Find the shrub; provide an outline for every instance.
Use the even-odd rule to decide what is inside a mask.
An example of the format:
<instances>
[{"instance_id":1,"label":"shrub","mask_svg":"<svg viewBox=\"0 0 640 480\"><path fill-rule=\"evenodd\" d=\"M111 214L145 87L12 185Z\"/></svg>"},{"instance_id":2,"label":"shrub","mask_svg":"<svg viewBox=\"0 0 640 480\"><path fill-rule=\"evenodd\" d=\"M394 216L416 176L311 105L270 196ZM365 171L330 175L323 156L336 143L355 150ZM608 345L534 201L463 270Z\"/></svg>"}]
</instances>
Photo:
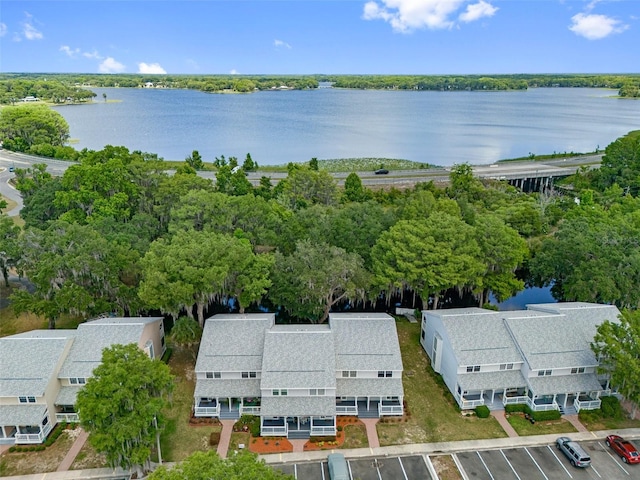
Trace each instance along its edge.
<instances>
[{"instance_id":1,"label":"shrub","mask_svg":"<svg viewBox=\"0 0 640 480\"><path fill-rule=\"evenodd\" d=\"M619 420L623 419L624 415L623 411L618 398L614 396L606 396L601 398L601 408L600 408L603 417L616 419Z\"/></svg>"},{"instance_id":2,"label":"shrub","mask_svg":"<svg viewBox=\"0 0 640 480\"><path fill-rule=\"evenodd\" d=\"M168 364L168 362L172 354L172 349L168 347L163 355L161 359L163 362Z\"/></svg>"},{"instance_id":3,"label":"shrub","mask_svg":"<svg viewBox=\"0 0 640 480\"><path fill-rule=\"evenodd\" d=\"M533 412L527 405L526 412L536 421L552 421L561 419L561 414L559 410L541 411Z\"/></svg>"},{"instance_id":4,"label":"shrub","mask_svg":"<svg viewBox=\"0 0 640 480\"><path fill-rule=\"evenodd\" d=\"M260 417L253 415L242 415L238 423L248 426L251 435L255 437L260 436Z\"/></svg>"},{"instance_id":5,"label":"shrub","mask_svg":"<svg viewBox=\"0 0 640 480\"><path fill-rule=\"evenodd\" d=\"M490 412L489 408L485 405L480 405L475 408L475 412L478 418L487 418L490 416Z\"/></svg>"},{"instance_id":6,"label":"shrub","mask_svg":"<svg viewBox=\"0 0 640 480\"><path fill-rule=\"evenodd\" d=\"M525 408L527 408L526 404L509 404L505 405L505 412L508 413L525 412Z\"/></svg>"},{"instance_id":7,"label":"shrub","mask_svg":"<svg viewBox=\"0 0 640 480\"><path fill-rule=\"evenodd\" d=\"M209 441L209 445L212 446L217 446L219 443L221 435L221 431L215 431L211 433Z\"/></svg>"},{"instance_id":8,"label":"shrub","mask_svg":"<svg viewBox=\"0 0 640 480\"><path fill-rule=\"evenodd\" d=\"M17 447L14 445L15 446L11 446L8 451L11 453L16 452L18 447Z\"/></svg>"},{"instance_id":9,"label":"shrub","mask_svg":"<svg viewBox=\"0 0 640 480\"><path fill-rule=\"evenodd\" d=\"M343 431L343 426L338 426L337 429L338 433L339 432Z\"/></svg>"}]
</instances>

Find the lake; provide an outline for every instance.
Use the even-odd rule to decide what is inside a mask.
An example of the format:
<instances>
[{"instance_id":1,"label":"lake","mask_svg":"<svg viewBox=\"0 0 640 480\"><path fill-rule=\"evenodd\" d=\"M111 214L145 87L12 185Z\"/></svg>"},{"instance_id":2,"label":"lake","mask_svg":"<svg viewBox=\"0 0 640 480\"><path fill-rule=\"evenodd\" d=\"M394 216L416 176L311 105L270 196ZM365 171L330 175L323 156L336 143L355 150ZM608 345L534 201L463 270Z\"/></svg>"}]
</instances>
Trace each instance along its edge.
<instances>
[{"instance_id":1,"label":"lake","mask_svg":"<svg viewBox=\"0 0 640 480\"><path fill-rule=\"evenodd\" d=\"M617 138L640 127L640 100L613 98L618 93L612 90L576 88L540 88L523 91L493 92L440 92L322 89L303 91L266 91L247 94L211 94L188 90L95 88L96 100L93 104L54 107L68 121L74 148L100 150L106 145L123 145L130 149L154 153L167 160L182 160L196 149L208 163L222 155L235 156L242 160L248 152L260 165L275 165L319 159L350 158L396 158L447 166L459 163L486 164L502 159L557 152L590 152L605 147Z\"/></svg>"}]
</instances>

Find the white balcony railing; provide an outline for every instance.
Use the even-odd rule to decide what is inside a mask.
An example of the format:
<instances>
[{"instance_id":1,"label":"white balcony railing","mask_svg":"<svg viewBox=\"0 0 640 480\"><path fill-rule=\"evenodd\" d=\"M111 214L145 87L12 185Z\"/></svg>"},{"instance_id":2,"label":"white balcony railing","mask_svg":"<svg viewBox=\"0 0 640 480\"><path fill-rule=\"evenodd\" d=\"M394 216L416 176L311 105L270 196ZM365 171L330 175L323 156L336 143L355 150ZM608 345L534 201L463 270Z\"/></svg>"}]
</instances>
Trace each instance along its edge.
<instances>
[{"instance_id":1,"label":"white balcony railing","mask_svg":"<svg viewBox=\"0 0 640 480\"><path fill-rule=\"evenodd\" d=\"M379 407L379 411L380 415L403 415L403 406L401 405L382 405Z\"/></svg>"},{"instance_id":2,"label":"white balcony railing","mask_svg":"<svg viewBox=\"0 0 640 480\"><path fill-rule=\"evenodd\" d=\"M40 433L32 433L26 434L16 433L15 438L15 444L34 444L43 443L46 438L48 434L52 429L52 426L49 424L41 428Z\"/></svg>"},{"instance_id":3,"label":"white balcony railing","mask_svg":"<svg viewBox=\"0 0 640 480\"><path fill-rule=\"evenodd\" d=\"M574 402L574 407L575 407L577 411L584 410L591 410L600 408L601 404L601 400L599 399L583 401L578 400L580 399L575 399Z\"/></svg>"},{"instance_id":4,"label":"white balcony railing","mask_svg":"<svg viewBox=\"0 0 640 480\"><path fill-rule=\"evenodd\" d=\"M472 409L478 406L484 405L484 399L470 400L466 400L462 399L461 405L461 409L464 410L468 409Z\"/></svg>"},{"instance_id":5,"label":"white balcony railing","mask_svg":"<svg viewBox=\"0 0 640 480\"><path fill-rule=\"evenodd\" d=\"M56 413L56 418L57 422L76 423L80 422L79 421L79 415L76 413Z\"/></svg>"},{"instance_id":6,"label":"white balcony railing","mask_svg":"<svg viewBox=\"0 0 640 480\"><path fill-rule=\"evenodd\" d=\"M264 436L286 436L287 434L287 426L262 426L261 429L261 435Z\"/></svg>"},{"instance_id":7,"label":"white balcony railing","mask_svg":"<svg viewBox=\"0 0 640 480\"><path fill-rule=\"evenodd\" d=\"M195 408L194 406L194 416L199 417L209 417L218 416L219 414L219 407L200 407L196 406Z\"/></svg>"},{"instance_id":8,"label":"white balcony railing","mask_svg":"<svg viewBox=\"0 0 640 480\"><path fill-rule=\"evenodd\" d=\"M310 431L310 435L315 436L335 436L336 434L336 427L334 426L312 426L311 430Z\"/></svg>"},{"instance_id":9,"label":"white balcony railing","mask_svg":"<svg viewBox=\"0 0 640 480\"><path fill-rule=\"evenodd\" d=\"M248 415L259 415L260 413L261 407L259 406L242 406L241 405L240 410L241 415L245 414Z\"/></svg>"},{"instance_id":10,"label":"white balcony railing","mask_svg":"<svg viewBox=\"0 0 640 480\"><path fill-rule=\"evenodd\" d=\"M534 411L544 411L559 410L559 408L558 404L554 401L551 403L537 404L531 399L527 397L527 405Z\"/></svg>"},{"instance_id":11,"label":"white balcony railing","mask_svg":"<svg viewBox=\"0 0 640 480\"><path fill-rule=\"evenodd\" d=\"M355 406L340 405L342 406L336 406L336 413L339 415L357 415L358 411L358 407L354 405Z\"/></svg>"},{"instance_id":12,"label":"white balcony railing","mask_svg":"<svg viewBox=\"0 0 640 480\"><path fill-rule=\"evenodd\" d=\"M503 405L514 404L526 404L527 402L527 396L518 396L506 397L507 396L503 397Z\"/></svg>"}]
</instances>

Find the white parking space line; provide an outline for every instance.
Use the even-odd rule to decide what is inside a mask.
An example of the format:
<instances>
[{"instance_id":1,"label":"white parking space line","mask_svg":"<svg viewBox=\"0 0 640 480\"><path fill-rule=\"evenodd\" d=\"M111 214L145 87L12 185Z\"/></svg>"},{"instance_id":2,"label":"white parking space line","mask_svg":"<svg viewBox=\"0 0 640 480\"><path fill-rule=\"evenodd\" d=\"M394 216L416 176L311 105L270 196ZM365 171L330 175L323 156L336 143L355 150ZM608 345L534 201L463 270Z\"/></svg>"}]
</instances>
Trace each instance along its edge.
<instances>
[{"instance_id":1,"label":"white parking space line","mask_svg":"<svg viewBox=\"0 0 640 480\"><path fill-rule=\"evenodd\" d=\"M439 480L439 478L429 456L430 455L423 454L422 456L423 460L425 463L430 474L432 479L437 480ZM459 472L462 476L463 480L468 480L462 471ZM455 463L455 458L454 461Z\"/></svg>"},{"instance_id":2,"label":"white parking space line","mask_svg":"<svg viewBox=\"0 0 640 480\"><path fill-rule=\"evenodd\" d=\"M349 461L347 461L349 472L350 478L354 478L352 473L351 466ZM324 473L323 474L324 476Z\"/></svg>"},{"instance_id":3,"label":"white parking space line","mask_svg":"<svg viewBox=\"0 0 640 480\"><path fill-rule=\"evenodd\" d=\"M521 480L515 469L513 467L507 458L503 450L500 450L501 453L507 463L518 480Z\"/></svg>"},{"instance_id":4,"label":"white parking space line","mask_svg":"<svg viewBox=\"0 0 640 480\"><path fill-rule=\"evenodd\" d=\"M374 464L376 468L378 475L379 480L382 480L382 478L378 463L378 458L374 459Z\"/></svg>"},{"instance_id":5,"label":"white parking space line","mask_svg":"<svg viewBox=\"0 0 640 480\"><path fill-rule=\"evenodd\" d=\"M545 480L549 480L545 473L540 466L536 461L527 448L525 446L524 450L529 456L545 479Z\"/></svg>"},{"instance_id":6,"label":"white parking space line","mask_svg":"<svg viewBox=\"0 0 640 480\"><path fill-rule=\"evenodd\" d=\"M555 452L551 447L552 446L546 446L556 459L560 465L565 471L569 477L569 478L573 478L572 476L566 468L563 463L558 457Z\"/></svg>"},{"instance_id":7,"label":"white parking space line","mask_svg":"<svg viewBox=\"0 0 640 480\"><path fill-rule=\"evenodd\" d=\"M320 462L321 473L322 475L322 480L325 480L324 465L324 463L322 462Z\"/></svg>"},{"instance_id":8,"label":"white parking space line","mask_svg":"<svg viewBox=\"0 0 640 480\"><path fill-rule=\"evenodd\" d=\"M591 463L591 468L598 476L598 477L602 478L602 477L592 464Z\"/></svg>"},{"instance_id":9,"label":"white parking space line","mask_svg":"<svg viewBox=\"0 0 640 480\"><path fill-rule=\"evenodd\" d=\"M625 472L626 475L630 476L630 474L619 462L617 458L610 453L610 451L601 444L597 443L602 449L618 466L621 470Z\"/></svg>"},{"instance_id":10,"label":"white parking space line","mask_svg":"<svg viewBox=\"0 0 640 480\"><path fill-rule=\"evenodd\" d=\"M491 472L487 466L479 452L476 452L483 465L485 468L491 479L491 480L495 480Z\"/></svg>"},{"instance_id":11,"label":"white parking space line","mask_svg":"<svg viewBox=\"0 0 640 480\"><path fill-rule=\"evenodd\" d=\"M405 480L409 480L405 470L402 462L400 457L398 457L398 460L400 464L400 466L402 470Z\"/></svg>"},{"instance_id":12,"label":"white parking space line","mask_svg":"<svg viewBox=\"0 0 640 480\"><path fill-rule=\"evenodd\" d=\"M455 453L451 455L453 459L455 464L463 478L463 480L470 480L462 464L459 460L456 454Z\"/></svg>"},{"instance_id":13,"label":"white parking space line","mask_svg":"<svg viewBox=\"0 0 640 480\"><path fill-rule=\"evenodd\" d=\"M294 478L296 479L298 478L297 473L297 464L294 464Z\"/></svg>"}]
</instances>

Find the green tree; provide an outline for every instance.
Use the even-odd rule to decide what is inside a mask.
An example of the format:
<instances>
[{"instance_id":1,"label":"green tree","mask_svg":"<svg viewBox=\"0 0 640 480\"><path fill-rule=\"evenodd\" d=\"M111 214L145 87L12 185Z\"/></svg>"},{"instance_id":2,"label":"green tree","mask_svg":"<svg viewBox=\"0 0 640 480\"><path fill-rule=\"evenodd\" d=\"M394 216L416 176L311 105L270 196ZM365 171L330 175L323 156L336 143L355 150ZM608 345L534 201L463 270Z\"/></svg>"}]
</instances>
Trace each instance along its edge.
<instances>
[{"instance_id":1,"label":"green tree","mask_svg":"<svg viewBox=\"0 0 640 480\"><path fill-rule=\"evenodd\" d=\"M372 270L380 287L390 292L402 291L408 288L419 294L426 305L430 295L433 296L432 308L436 310L441 293L450 288L464 289L481 286L481 274L484 268L480 258L480 250L475 239L475 230L458 218L447 214L430 215L425 221L413 221L401 220L381 235L372 250Z\"/></svg>"},{"instance_id":2,"label":"green tree","mask_svg":"<svg viewBox=\"0 0 640 480\"><path fill-rule=\"evenodd\" d=\"M9 288L9 269L16 266L20 253L19 242L20 228L16 226L12 218L0 212L0 270L4 279L5 286Z\"/></svg>"},{"instance_id":3,"label":"green tree","mask_svg":"<svg viewBox=\"0 0 640 480\"><path fill-rule=\"evenodd\" d=\"M615 184L635 195L640 192L640 130L637 130L617 139L605 148L605 153L602 159L601 165L597 174L599 178L600 191Z\"/></svg>"},{"instance_id":4,"label":"green tree","mask_svg":"<svg viewBox=\"0 0 640 480\"><path fill-rule=\"evenodd\" d=\"M319 169L318 159L315 157L313 157L309 162L309 168L314 171L318 171Z\"/></svg>"},{"instance_id":5,"label":"green tree","mask_svg":"<svg viewBox=\"0 0 640 480\"><path fill-rule=\"evenodd\" d=\"M243 163L242 168L245 172L247 172L254 171L258 169L258 164L252 158L249 152L247 154Z\"/></svg>"},{"instance_id":6,"label":"green tree","mask_svg":"<svg viewBox=\"0 0 640 480\"><path fill-rule=\"evenodd\" d=\"M134 466L138 469L149 462L152 448L159 432L155 425L162 424L162 411L167 402L167 397L174 389L174 380L167 365L158 359L150 359L136 344L122 345L117 344L103 350L101 364L96 368L84 387L78 392L76 406L82 427L90 433L89 440L95 449L105 453L110 466L128 469Z\"/></svg>"},{"instance_id":7,"label":"green tree","mask_svg":"<svg viewBox=\"0 0 640 480\"><path fill-rule=\"evenodd\" d=\"M0 112L0 138L3 138L3 146L9 150L27 151L32 145L45 144L56 146L63 146L69 138L69 127L63 116L56 111L44 105L23 105L3 108Z\"/></svg>"},{"instance_id":8,"label":"green tree","mask_svg":"<svg viewBox=\"0 0 640 480\"><path fill-rule=\"evenodd\" d=\"M179 230L168 240L161 238L152 243L148 251L142 260L143 271L139 291L140 298L151 308L157 308L176 317L184 309L189 317L193 317L193 310L195 306L200 327L204 326L204 310L212 300L228 298L235 295L243 308L247 302L257 301L269 286L267 269L263 262L270 263L265 258L256 256L253 252L249 241L228 235L191 230Z\"/></svg>"},{"instance_id":9,"label":"green tree","mask_svg":"<svg viewBox=\"0 0 640 480\"><path fill-rule=\"evenodd\" d=\"M122 245L107 239L90 226L57 221L51 223L46 230L32 228L25 231L21 238L21 249L18 270L27 276L36 288L32 293L24 290L17 291L12 296L15 312L26 311L45 316L49 323L49 328L55 328L55 324L61 313L90 316L106 312L137 314L140 304L136 294L138 254L127 245Z\"/></svg>"},{"instance_id":10,"label":"green tree","mask_svg":"<svg viewBox=\"0 0 640 480\"><path fill-rule=\"evenodd\" d=\"M160 467L147 477L150 480L221 480L225 479L242 480L293 480L293 476L284 474L280 471L269 466L262 460L258 460L256 455L246 450L242 450L222 460L215 451L210 450L206 452L196 452L172 468Z\"/></svg>"},{"instance_id":11,"label":"green tree","mask_svg":"<svg viewBox=\"0 0 640 480\"><path fill-rule=\"evenodd\" d=\"M204 169L204 163L201 156L197 150L193 150L192 154L186 157L185 160L186 164L192 168L197 171Z\"/></svg>"},{"instance_id":12,"label":"green tree","mask_svg":"<svg viewBox=\"0 0 640 480\"><path fill-rule=\"evenodd\" d=\"M322 243L314 243L308 240L297 242L295 251L286 257L277 251L275 264L272 275L273 285L269 292L270 299L275 303L282 306L294 316L317 323L326 321L332 307L342 301L363 299L369 284L369 273L364 269L362 257L355 253L348 253L344 249Z\"/></svg>"},{"instance_id":13,"label":"green tree","mask_svg":"<svg viewBox=\"0 0 640 480\"><path fill-rule=\"evenodd\" d=\"M306 167L297 167L289 170L288 177L280 182L282 194L280 195L281 199L291 208L303 208L313 204L330 205L334 205L338 197L336 180L326 171L316 171Z\"/></svg>"},{"instance_id":14,"label":"green tree","mask_svg":"<svg viewBox=\"0 0 640 480\"><path fill-rule=\"evenodd\" d=\"M345 180L344 189L344 199L349 202L362 202L368 199L370 196L364 187L360 178L355 172L351 172Z\"/></svg>"},{"instance_id":15,"label":"green tree","mask_svg":"<svg viewBox=\"0 0 640 480\"><path fill-rule=\"evenodd\" d=\"M640 401L640 311L625 310L620 315L618 321L608 320L598 326L596 335L591 345L595 354L600 361L600 372L609 374L611 378L611 385L616 388L624 397L632 402L633 408L630 417L634 418Z\"/></svg>"}]
</instances>

